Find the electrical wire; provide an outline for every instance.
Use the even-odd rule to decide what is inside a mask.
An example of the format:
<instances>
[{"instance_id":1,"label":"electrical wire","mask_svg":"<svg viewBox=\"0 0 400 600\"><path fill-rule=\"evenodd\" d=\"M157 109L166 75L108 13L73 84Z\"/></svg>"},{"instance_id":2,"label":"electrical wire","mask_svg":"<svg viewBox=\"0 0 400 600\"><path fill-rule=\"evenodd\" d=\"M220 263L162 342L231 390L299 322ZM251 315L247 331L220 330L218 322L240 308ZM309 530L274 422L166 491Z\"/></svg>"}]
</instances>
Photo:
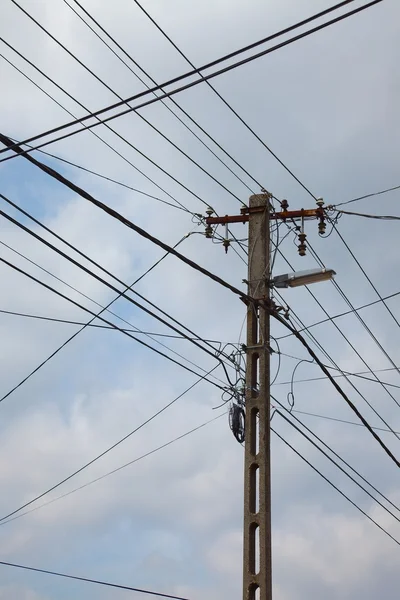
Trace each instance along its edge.
<instances>
[{"instance_id":1,"label":"electrical wire","mask_svg":"<svg viewBox=\"0 0 400 600\"><path fill-rule=\"evenodd\" d=\"M180 253L176 250L150 234L110 207L102 202L96 199L90 194L66 178L56 171L29 155L23 153L22 149L18 147L13 150L19 154L23 154L24 158L36 165L43 171L66 186L79 195L92 203L143 237L179 259L183 262L231 291L244 300L251 302L252 300L249 296L234 286L228 283L218 276L212 273ZM12 142L4 135L0 133L0 141L7 145L12 146Z\"/></svg>"},{"instance_id":2,"label":"electrical wire","mask_svg":"<svg viewBox=\"0 0 400 600\"><path fill-rule=\"evenodd\" d=\"M389 537L399 545L400 545L400 542L395 538L385 529L380 525L369 515L334 484L320 471L313 465L299 452L286 440L276 431L271 427L271 431L287 446L298 456L305 462L317 473L332 487L342 496L349 502L360 512L369 520L377 526L382 531Z\"/></svg>"},{"instance_id":3,"label":"electrical wire","mask_svg":"<svg viewBox=\"0 0 400 600\"><path fill-rule=\"evenodd\" d=\"M376 337L363 318L356 312L355 308L339 285L338 285L336 281L332 280L332 284L353 312L376 345L381 351L390 363L398 372L400 375L400 369ZM382 386L398 407L400 408L400 403L384 386L355 347L349 340L339 327L336 322L332 321L332 323L363 363L369 370L370 372ZM314 257L321 266L324 266L324 264L312 247L310 243L307 243ZM313 294L313 296L318 304L327 316L329 316L327 312L320 303ZM371 280L369 280L378 295L380 294L376 289ZM393 315L396 322L400 328L400 324ZM383 301L383 300L380 296L380 300ZM390 315L392 314L389 308Z\"/></svg>"},{"instance_id":4,"label":"electrical wire","mask_svg":"<svg viewBox=\"0 0 400 600\"><path fill-rule=\"evenodd\" d=\"M344 376L346 380L357 392L363 399L374 413L378 416L385 425L390 429L390 426L366 398L356 387L352 381L348 378L333 360L320 345L314 336L307 330L307 333L323 351L328 358L334 365ZM338 326L335 321L331 322L341 335L360 359L369 371L377 380L388 395L397 403L395 398L374 373L369 364L365 360L343 332ZM327 316L329 319L329 315L324 307L315 295L310 289L309 286L305 286L307 291ZM290 268L294 270L292 266L285 256L278 250L281 255ZM284 325L287 325L286 320Z\"/></svg>"},{"instance_id":5,"label":"electrical wire","mask_svg":"<svg viewBox=\"0 0 400 600\"><path fill-rule=\"evenodd\" d=\"M227 413L224 412L209 420L177 437L134 459L100 476L85 483L80 486L69 491L40 505L18 514L7 520L1 522L0 526L2 526L13 521L43 508L73 494L94 484L120 471L169 446L208 425L224 416Z\"/></svg>"},{"instance_id":6,"label":"electrical wire","mask_svg":"<svg viewBox=\"0 0 400 600\"><path fill-rule=\"evenodd\" d=\"M151 99L133 107L127 109L88 126L87 128L92 128L99 125L151 104L195 86L205 81L221 75L268 54L328 27L382 2L384 0L374 0L354 10L348 12L309 30L251 56L236 62L196 80ZM159 85L106 107L81 118L51 129L47 131L23 140L20 145L26 144L46 136L63 130L110 111L134 100L137 100L163 88L183 80L199 72L207 69L228 59L230 57L222 57L195 70L181 75ZM67 134L63 136L45 143L40 146L46 145L65 138L85 130L85 128ZM0 161L9 160L10 156ZM2 149L0 154L6 151L6 149ZM275 37L282 34L274 34ZM244 51L240 49L239 53ZM14 146L8 149L14 149ZM31 150L22 152L31 152ZM39 149L38 145L35 149Z\"/></svg>"},{"instance_id":7,"label":"electrical wire","mask_svg":"<svg viewBox=\"0 0 400 600\"><path fill-rule=\"evenodd\" d=\"M302 321L294 311L288 307L293 316L295 316L301 327L303 331L319 349L333 365L339 373L341 373L344 378L347 382L355 391L362 399L372 411L397 438L400 439L398 432L395 432L389 424L379 413L367 399L366 397L356 386L343 371L325 349L319 342L312 333L308 331L305 325ZM281 297L279 293L277 291L277 296ZM297 330L298 334L300 332Z\"/></svg>"},{"instance_id":8,"label":"electrical wire","mask_svg":"<svg viewBox=\"0 0 400 600\"><path fill-rule=\"evenodd\" d=\"M164 257L158 261L132 284L128 285L81 251L38 220L4 195L0 193L0 197L11 206L26 216L42 228L106 274L125 287L125 290L122 292L88 269L65 253L6 213L0 210L0 214L8 220L76 266L102 283L114 291L118 292L117 298L110 303L123 296L136 306L168 327L180 335L189 340L187 336L150 310L126 295L127 290L131 292L157 310L166 317L184 329L195 338L201 338L193 331L187 327L135 290L132 288L147 275L169 254L169 250ZM205 348L200 348L214 357L215 348L209 343L204 341L204 343L212 349L212 354ZM174 247L175 248L185 239L186 239L195 232L191 232L183 237ZM198 343L192 341L193 344L199 347ZM119 319L123 320L119 315L115 314ZM123 321L130 325L129 321ZM104 309L109 309L109 305Z\"/></svg>"},{"instance_id":9,"label":"electrical wire","mask_svg":"<svg viewBox=\"0 0 400 600\"><path fill-rule=\"evenodd\" d=\"M337 227L334 227L336 233L357 265L372 288L395 323L400 329L400 323L399 321L385 301L371 279L355 255L340 232ZM396 366L390 357L388 358L394 367ZM361 319L361 317L357 314L358 318ZM353 308L351 304L351 308Z\"/></svg>"},{"instance_id":10,"label":"electrical wire","mask_svg":"<svg viewBox=\"0 0 400 600\"><path fill-rule=\"evenodd\" d=\"M149 595L175 600L189 600L186 598L148 590L115 583L92 579L84 577L43 569L33 567L4 561L0 561L0 565L34 572L55 576L72 580L80 581L118 589L126 590Z\"/></svg>"},{"instance_id":11,"label":"electrical wire","mask_svg":"<svg viewBox=\"0 0 400 600\"><path fill-rule=\"evenodd\" d=\"M306 416L310 416L327 420L341 423L355 426L364 427L362 423L355 422L337 418L326 415L317 414L296 409L293 409L293 413L301 414ZM374 430L383 432L392 433L392 430L378 427L372 427ZM400 432L395 432L399 434Z\"/></svg>"},{"instance_id":12,"label":"electrical wire","mask_svg":"<svg viewBox=\"0 0 400 600\"><path fill-rule=\"evenodd\" d=\"M244 167L203 128L199 124L174 98L170 98L171 103L177 107L186 117L232 161L261 188L262 186L258 181L244 169ZM79 7L113 43L155 86L158 83L133 58L86 9L76 0L73 0ZM164 100L160 101L165 107L218 161L222 164L252 193L254 193L252 189L212 150L187 124L184 120L180 118ZM62 0L78 17L101 41L130 71L147 89L151 89L146 83L129 65L99 34L79 13L67 0Z\"/></svg>"},{"instance_id":13,"label":"electrical wire","mask_svg":"<svg viewBox=\"0 0 400 600\"><path fill-rule=\"evenodd\" d=\"M393 220L397 221L400 220L400 216L387 215L365 214L366 213L352 212L343 210L335 209L335 211L339 214L344 215L348 215L362 217L371 219L382 220Z\"/></svg>"},{"instance_id":14,"label":"electrical wire","mask_svg":"<svg viewBox=\"0 0 400 600\"><path fill-rule=\"evenodd\" d=\"M112 331L116 331L115 328L107 325L97 324L92 323L88 324L84 322L40 315L24 313L2 309L0 309L0 314L6 314L12 316L16 316L25 318L41 320L59 323L77 325L86 325L89 327L97 329L104 329ZM144 335L174 339L185 340L187 339L183 336L154 332L148 332L135 329L125 329L126 331L140 333ZM202 341L214 344L221 344L221 341L202 338L192 338L198 341ZM123 320L120 316L110 311L114 315Z\"/></svg>"},{"instance_id":15,"label":"electrical wire","mask_svg":"<svg viewBox=\"0 0 400 600\"><path fill-rule=\"evenodd\" d=\"M355 202L372 197L373 197L387 193L391 191L397 190L400 189L400 186L393 186L395 187L388 188L381 191L376 192L372 193L362 196L343 202L336 204L335 203L335 208L339 206L347 205L347 204Z\"/></svg>"},{"instance_id":16,"label":"electrical wire","mask_svg":"<svg viewBox=\"0 0 400 600\"><path fill-rule=\"evenodd\" d=\"M393 387L400 390L400 385L393 384L385 381L380 382L375 379L370 378L363 375L370 372L368 371L359 372L355 373L343 370L327 365L324 365L329 369L340 371L340 374L332 376L335 378L339 378L347 376L352 377L356 377L371 382L378 384L382 383L386 386ZM290 385L294 383L301 383L319 381L328 379L324 376L320 376L322 377L317 377L302 379L293 380L273 383L272 385L280 386L285 385ZM394 371L398 370L395 368L388 368L384 369L379 369L373 370L374 373L381 372ZM282 356L290 356L283 353L281 353Z\"/></svg>"},{"instance_id":17,"label":"electrical wire","mask_svg":"<svg viewBox=\"0 0 400 600\"><path fill-rule=\"evenodd\" d=\"M387 300L396 297L400 295L400 291L398 291L382 298L382 300L376 300L358 307L353 310L353 309L331 316L330 317L310 324L304 327L304 329L299 329L299 333L307 329L308 330L314 327L353 313L355 311L357 312L364 309L378 304L383 300ZM280 336L275 339L280 340L287 338L291 336L291 334L285 334L287 335Z\"/></svg>"},{"instance_id":18,"label":"electrical wire","mask_svg":"<svg viewBox=\"0 0 400 600\"><path fill-rule=\"evenodd\" d=\"M161 202L168 205L185 211L186 212L192 212L180 202L171 194L147 175L123 154L98 134L91 129L87 130L118 156L154 185L177 204L172 204L162 199L157 198ZM90 113L89 109L66 90L36 65L5 40L6 39L0 37L0 41L4 43L9 48L47 80L64 94L87 112ZM45 90L7 58L1 55L3 59L39 89L48 97L72 117L75 118L75 115ZM106 124L106 128L115 134L114 129ZM16 140L12 140L14 144L18 144ZM28 147L33 150L33 145ZM149 196L157 200L155 196ZM42 154L45 152L41 150Z\"/></svg>"},{"instance_id":19,"label":"electrical wire","mask_svg":"<svg viewBox=\"0 0 400 600\"><path fill-rule=\"evenodd\" d=\"M180 394L143 422L126 435L110 446L105 450L99 454L69 475L50 487L45 491L30 500L0 519L0 523L8 519L59 487L83 471L120 445L125 441L167 410L202 381L209 381L205 378L212 373L216 368L215 366L206 373L207 374L201 376Z\"/></svg>"},{"instance_id":20,"label":"electrical wire","mask_svg":"<svg viewBox=\"0 0 400 600\"><path fill-rule=\"evenodd\" d=\"M210 205L184 184L176 178L133 144L124 136L114 129L107 125L107 128L134 150L173 181L201 202L207 207ZM122 97L118 94L100 78L77 57L70 51L24 9L17 4L15 0L11 0L15 4L41 29L54 41L61 47L99 82L103 85L113 94L122 101ZM148 121L139 113L136 114L182 154L227 191L233 195L242 204L243 204L239 197L230 192L227 188L209 173L166 136ZM80 103L77 103L81 106L90 114L90 110ZM24 59L23 54L17 53ZM90 130L85 125L85 130ZM8 45L13 49L8 43Z\"/></svg>"},{"instance_id":21,"label":"electrical wire","mask_svg":"<svg viewBox=\"0 0 400 600\"><path fill-rule=\"evenodd\" d=\"M285 412L291 415L292 418L299 424L321 444L363 481L389 504L395 509L400 512L400 508L395 504L384 494L377 488L358 471L353 467L330 446L323 441L319 436L308 427L299 419L289 411L275 398L274 399ZM400 517L396 515L379 500L375 497L337 463L320 447L281 411L277 410L276 412L289 424L295 429L313 445L354 483L376 502L395 519L400 523Z\"/></svg>"},{"instance_id":22,"label":"electrical wire","mask_svg":"<svg viewBox=\"0 0 400 600\"><path fill-rule=\"evenodd\" d=\"M35 282L81 309L85 311L123 333L127 336L149 349L191 373L199 377L199 373L180 363L178 361L148 344L142 340L118 327L118 326L97 314L58 291L20 268L1 257L0 256L0 261L19 273L24 275L28 278ZM0 403L4 400L20 387L35 373L43 366L72 339L78 335L79 330L64 343L19 383L15 386L0 399ZM207 381L223 391L225 388L218 384L207 379Z\"/></svg>"},{"instance_id":23,"label":"electrical wire","mask_svg":"<svg viewBox=\"0 0 400 600\"><path fill-rule=\"evenodd\" d=\"M329 372L328 370L304 338L302 334L298 333L275 309L271 313L273 317L285 327L291 330L295 337L297 338L324 373L330 380L332 384L358 418L365 426L386 453L397 466L400 467L400 462L394 455L375 431L371 427L367 421L360 412L356 406L342 389Z\"/></svg>"},{"instance_id":24,"label":"electrical wire","mask_svg":"<svg viewBox=\"0 0 400 600\"><path fill-rule=\"evenodd\" d=\"M97 305L104 311L110 312L111 314L115 314L120 320L128 324L132 327L134 333L144 335L181 359L187 362L193 366L198 368L198 364L190 360L190 359L171 348L159 340L155 338L150 334L144 332L132 324L130 322L109 310L104 306L93 299L57 276L37 263L7 244L0 240L0 244L52 277L70 288L74 291ZM195 338L191 338L180 336L180 339L190 339L190 341L195 341ZM216 378L220 383L224 384L224 382L218 378ZM123 331L128 331L127 329L123 329ZM200 366L199 369L204 370ZM117 329L111 328L115 331ZM81 324L85 326L85 323Z\"/></svg>"}]
</instances>

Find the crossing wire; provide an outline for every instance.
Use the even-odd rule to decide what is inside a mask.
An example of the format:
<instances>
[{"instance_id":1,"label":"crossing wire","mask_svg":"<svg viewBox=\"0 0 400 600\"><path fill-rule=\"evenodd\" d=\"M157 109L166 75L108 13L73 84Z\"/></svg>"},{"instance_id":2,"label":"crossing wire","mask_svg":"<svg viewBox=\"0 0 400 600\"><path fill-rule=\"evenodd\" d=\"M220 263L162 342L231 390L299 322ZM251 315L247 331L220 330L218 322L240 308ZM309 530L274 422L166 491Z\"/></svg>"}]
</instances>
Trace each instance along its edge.
<instances>
[{"instance_id":1,"label":"crossing wire","mask_svg":"<svg viewBox=\"0 0 400 600\"><path fill-rule=\"evenodd\" d=\"M400 434L393 429L389 424L379 413L367 399L366 397L349 378L338 365L326 350L319 342L312 333L307 330L307 328L298 315L290 307L290 312L297 320L302 328L302 330L311 340L341 374L347 382L363 400L374 413L384 424L387 428L392 433L400 440ZM292 334L296 336L301 335L300 330L296 330L290 327ZM276 292L279 297L285 302L279 293ZM326 374L325 369L324 372Z\"/></svg>"},{"instance_id":2,"label":"crossing wire","mask_svg":"<svg viewBox=\"0 0 400 600\"><path fill-rule=\"evenodd\" d=\"M180 202L171 194L147 175L111 144L91 129L85 128L113 152L133 168L151 183L176 203L176 205L170 203L165 200L157 198L159 201L175 208L179 208L184 211L193 214L186 206ZM87 112L90 113L90 110L36 65L4 39L0 37L0 41L2 42L48 81ZM1 55L2 58L7 61L10 65L39 89L56 104L71 116L75 118L75 115L62 104L40 86L31 78L7 58ZM105 123L106 128L115 134L114 129ZM149 196L156 199L156 196ZM29 149L34 149L32 145ZM17 143L14 139L13 144Z\"/></svg>"},{"instance_id":3,"label":"crossing wire","mask_svg":"<svg viewBox=\"0 0 400 600\"><path fill-rule=\"evenodd\" d=\"M125 335L173 363L193 374L199 377L199 373L180 363L173 358L155 348L128 332L122 329L110 321L104 318L65 295L50 286L2 257L0 257L0 261L15 271L21 274L62 298L74 305L90 314L121 332ZM18 384L1 398L0 397L0 402L4 401L7 398L15 391L19 388L35 373L43 366L72 339L78 335L79 331L78 331L65 342L54 352ZM225 391L226 388L214 382L207 380L219 389Z\"/></svg>"},{"instance_id":4,"label":"crossing wire","mask_svg":"<svg viewBox=\"0 0 400 600\"><path fill-rule=\"evenodd\" d=\"M308 325L303 329L299 329L300 333L306 329L308 330L314 327L328 322L333 319L333 320L353 313L353 310L350 310L337 314L316 322L312 323ZM366 308L379 304L382 300L376 300L358 307L354 310L357 312ZM386 296L382 299L387 300L396 297L400 295L400 291ZM291 336L291 334L285 334L287 335L280 336L275 339L280 340L287 338Z\"/></svg>"},{"instance_id":5,"label":"crossing wire","mask_svg":"<svg viewBox=\"0 0 400 600\"><path fill-rule=\"evenodd\" d=\"M90 257L56 233L4 195L0 193L0 197L11 206L26 216L31 220L64 244L117 282L125 287L125 291L120 293L115 287L111 287L114 291L118 291L118 296L110 304L122 296L126 297L127 290L131 292L157 310L162 314L194 336L194 339L203 339L198 335L144 296L132 288L157 266L165 258L169 255L169 251L132 284L128 285ZM64 253L34 232L5 213L0 210L0 214L15 225L19 227L65 258L76 266L97 279L109 288L110 284L105 282L104 280ZM182 334L175 327L167 323L148 309L144 308L141 304L134 301L131 297L129 301L152 316L177 333ZM215 348L209 342L201 340L215 352ZM174 247L174 249L188 237L186 234ZM184 333L182 337L189 339Z\"/></svg>"},{"instance_id":6,"label":"crossing wire","mask_svg":"<svg viewBox=\"0 0 400 600\"><path fill-rule=\"evenodd\" d=\"M98 306L103 310L115 315L119 319L132 327L135 334L141 334L155 342L165 349L187 362L193 366L198 368L203 371L207 371L191 360L186 356L184 356L159 340L154 338L152 334L144 332L130 323L130 322L109 310L98 302L54 274L11 246L0 240L0 244L19 256L28 262L33 265L82 296L89 300ZM196 339L180 336L180 339L183 339L193 341ZM224 385L226 383L216 377L213 377ZM109 327L111 329L117 331L116 329ZM127 329L123 329L123 331L128 331ZM81 325L85 325L85 323L81 323ZM105 325L102 327L108 327Z\"/></svg>"},{"instance_id":7,"label":"crossing wire","mask_svg":"<svg viewBox=\"0 0 400 600\"><path fill-rule=\"evenodd\" d=\"M150 241L188 265L240 297L244 301L252 302L252 299L246 294L237 288L180 253L176 250L138 226L118 212L113 209L104 203L96 199L90 194L82 188L73 183L68 179L53 169L24 152L20 146L15 147L11 140L2 134L0 134L0 141L12 149L18 155L22 155L25 159L39 167L43 171L66 186L70 189L102 210L123 224L137 233L142 237Z\"/></svg>"},{"instance_id":8,"label":"crossing wire","mask_svg":"<svg viewBox=\"0 0 400 600\"><path fill-rule=\"evenodd\" d=\"M220 144L173 98L170 98L171 103L175 106L210 140L255 183L261 188L263 186ZM206 144L202 138L197 135L179 115L175 113L169 105L163 100L160 101L170 113L224 166L252 193L254 192L235 172L229 165L225 162ZM157 82L151 76L116 40L80 3L74 0L79 7L130 61L156 86ZM122 62L137 79L149 90L150 87L132 68L101 36L79 13L67 0L62 0L78 17L114 55L118 60Z\"/></svg>"},{"instance_id":9,"label":"crossing wire","mask_svg":"<svg viewBox=\"0 0 400 600\"><path fill-rule=\"evenodd\" d=\"M382 2L384 0L373 0L373 1L333 19L249 57L236 62L223 68L163 94L105 118L95 123L81 129L76 130L63 136L51 140L33 148L38 149L44 146L66 138L85 130L108 122L119 117L149 105L193 87L207 80L214 78L291 44L341 21L370 8ZM199 71L205 70L228 59L228 57L222 57L197 69L174 78L149 90L145 91L103 108L84 117L51 129L45 132L23 140L19 145L23 145L78 124L81 124L88 119L99 116L134 100L140 99L167 86L171 85L194 75ZM3 162L15 156L12 155L0 161ZM24 154L33 151L31 149L22 151ZM15 149L15 145L8 148L9 149ZM7 149L3 149L0 154L7 151ZM245 52L242 48L238 53Z\"/></svg>"},{"instance_id":10,"label":"crossing wire","mask_svg":"<svg viewBox=\"0 0 400 600\"><path fill-rule=\"evenodd\" d=\"M370 366L365 360L357 349L350 341L346 335L342 330L333 319L331 322L346 342L360 359L369 371L373 376L380 384L387 394L393 399L396 404L398 404L398 402L391 392L387 389L375 374ZM329 319L329 315L325 308L318 299L315 295L310 289L309 286L305 286L306 290L312 297L321 309L327 316ZM379 414L366 399L362 394L364 400L380 419L384 422L386 426L390 428L387 422L383 420ZM291 269L294 270L292 265L279 249L278 250L282 257ZM356 389L353 383L345 376L343 372L336 363L333 363L339 370L344 376L347 381ZM328 360L332 360L330 356ZM357 390L359 394L361 393Z\"/></svg>"}]
</instances>

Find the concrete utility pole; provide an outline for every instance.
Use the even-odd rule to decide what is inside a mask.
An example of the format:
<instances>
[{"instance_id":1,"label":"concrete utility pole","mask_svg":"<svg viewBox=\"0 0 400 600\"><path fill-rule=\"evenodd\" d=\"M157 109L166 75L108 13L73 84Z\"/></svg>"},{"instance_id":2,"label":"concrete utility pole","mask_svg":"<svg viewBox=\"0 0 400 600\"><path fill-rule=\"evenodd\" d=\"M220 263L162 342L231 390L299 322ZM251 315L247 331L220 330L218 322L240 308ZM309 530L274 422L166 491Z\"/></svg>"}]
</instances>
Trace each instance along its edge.
<instances>
[{"instance_id":1,"label":"concrete utility pole","mask_svg":"<svg viewBox=\"0 0 400 600\"><path fill-rule=\"evenodd\" d=\"M296 228L299 243L298 250L300 257L306 253L306 235L304 231L304 220L317 219L320 234L325 233L325 215L322 198L317 200L317 208L289 211L286 199L280 202L281 212L271 211L269 192L250 196L249 207L242 207L240 215L212 216L213 212L211 208L207 211L205 237L213 238L213 226L222 224L226 226L225 251L230 247L228 224L249 222L248 295L253 300L247 307L247 351L245 413L244 529L243 576L243 600L272 600L271 521L270 391L270 311L283 308L271 305L270 286L272 282L270 270L270 221L301 222ZM322 270L317 278L332 278L333 270ZM310 271L302 279L310 280ZM282 278L290 282L289 273Z\"/></svg>"},{"instance_id":2,"label":"concrete utility pole","mask_svg":"<svg viewBox=\"0 0 400 600\"><path fill-rule=\"evenodd\" d=\"M244 541L243 564L243 600L272 600L271 527L270 435L270 316L265 307L269 305L270 253L270 202L268 193L250 196L248 286L248 295L263 302L249 305L247 311L247 361L246 384L246 422L244 488ZM252 212L255 207L263 211Z\"/></svg>"}]
</instances>

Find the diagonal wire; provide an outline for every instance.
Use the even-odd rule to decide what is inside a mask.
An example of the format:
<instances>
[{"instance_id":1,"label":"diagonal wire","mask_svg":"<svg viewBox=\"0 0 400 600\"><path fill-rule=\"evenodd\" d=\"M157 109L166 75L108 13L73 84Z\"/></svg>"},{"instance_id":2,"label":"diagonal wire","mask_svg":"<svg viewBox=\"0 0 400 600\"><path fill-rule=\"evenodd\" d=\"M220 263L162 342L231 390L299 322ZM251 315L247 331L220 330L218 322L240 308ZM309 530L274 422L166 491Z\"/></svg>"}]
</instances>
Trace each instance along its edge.
<instances>
[{"instance_id":1,"label":"diagonal wire","mask_svg":"<svg viewBox=\"0 0 400 600\"><path fill-rule=\"evenodd\" d=\"M152 421L169 408L190 391L203 380L208 381L206 378L216 367L212 367L207 374L202 376L180 394L130 432L91 460L57 483L53 485L45 491L19 507L0 519L0 523L8 519L59 487L83 471L113 450Z\"/></svg>"},{"instance_id":2,"label":"diagonal wire","mask_svg":"<svg viewBox=\"0 0 400 600\"><path fill-rule=\"evenodd\" d=\"M112 470L73 489L42 504L21 513L21 512L7 520L1 522L0 525L1 526L20 518L26 515L41 509L92 485L122 470L167 447L199 430L226 415L228 413L224 412L213 418L169 441L142 455Z\"/></svg>"}]
</instances>

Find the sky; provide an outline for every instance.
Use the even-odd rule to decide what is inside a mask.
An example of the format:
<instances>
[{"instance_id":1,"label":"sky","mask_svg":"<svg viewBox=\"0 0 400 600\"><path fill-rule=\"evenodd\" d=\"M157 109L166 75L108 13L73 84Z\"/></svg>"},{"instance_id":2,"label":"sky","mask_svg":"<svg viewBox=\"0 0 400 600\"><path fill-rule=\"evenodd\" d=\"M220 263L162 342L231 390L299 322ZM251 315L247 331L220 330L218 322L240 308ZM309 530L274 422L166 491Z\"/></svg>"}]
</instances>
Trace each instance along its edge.
<instances>
[{"instance_id":1,"label":"sky","mask_svg":"<svg viewBox=\"0 0 400 600\"><path fill-rule=\"evenodd\" d=\"M38 509L0 526L0 560L187 597L191 600L240 600L242 591L243 451L232 435L219 386L227 383L220 365L205 382L198 378L217 365L214 342L210 355L184 340L132 334L194 371L196 375L115 330L87 327L19 388L1 402L0 519L65 478L132 431L196 383L184 396L104 457L28 508ZM314 194L332 205L398 185L400 75L397 67L400 7L395 0L386 0L372 8L214 79L212 85L266 144ZM99 127L47 146L43 150L129 186L123 187L36 151L35 156L170 246L179 242L182 253L245 292L246 256L235 242L225 255L221 244L207 240L192 213L204 213L209 204L220 214L236 214L261 185L293 208L313 208L316 202L204 83L176 95L175 100L203 129L203 133L170 101L158 102ZM365 428L298 413L297 417L389 499L381 502L396 518L353 483L276 413L271 426L363 511L364 515L277 437L272 437L273 600L398 598L398 544L370 521L369 516L400 541L400 486L397 469ZM132 0L80 3L135 61L136 66L117 48L124 65L71 10L88 19L74 0L17 0L19 4L111 89L107 89L9 0L0 7L1 132L20 141L91 112L143 91L138 64L159 84L191 69ZM39 234L119 290L130 285L164 255L162 251L19 157L0 163L1 193L106 269L105 274L0 198L0 209ZM196 2L149 0L142 5L197 67L260 39L330 6L330 2L313 0L223 0ZM400 311L398 296L359 311L369 332L354 313L309 329L339 367L350 372L391 369L377 374L388 386L362 379L338 380L344 391L373 426L385 427L376 412L395 430L400 432L398 350ZM329 238L319 239L316 222L307 223L307 239L325 265L336 270L336 282L354 308L399 291L398 223L342 215ZM133 288L200 337L227 344L244 343L245 306L237 296L169 255ZM118 294L1 216L0 256L95 313ZM79 329L79 325L39 320L0 312L0 396L6 394ZM43 600L142 598L147 596L0 566L0 599ZM0 309L85 323L92 315L1 262ZM333 284L324 283L309 289L282 290L283 299L306 326L350 309ZM350 421L357 419L328 380L294 383L294 409ZM288 407L292 370L308 354L296 339L280 338L281 365L274 354L271 361L274 397ZM120 327L165 334L173 331L122 297L103 316ZM398 215L399 190L346 206L359 212ZM296 271L319 266L310 250L300 258L290 233L279 248ZM210 421L197 431L107 477L61 499L56 499ZM319 378L322 374L317 365L302 361L293 379ZM379 432L387 446L399 457L398 439L391 433ZM290 267L278 253L273 273L286 273ZM237 223L231 231L239 239L247 238L247 226ZM288 331L272 322L272 337L279 338ZM235 159L236 163L203 134L205 130ZM340 237L341 236L375 287L367 280ZM215 178L211 178L182 153L186 153ZM198 140L170 111L197 133Z\"/></svg>"}]
</instances>

